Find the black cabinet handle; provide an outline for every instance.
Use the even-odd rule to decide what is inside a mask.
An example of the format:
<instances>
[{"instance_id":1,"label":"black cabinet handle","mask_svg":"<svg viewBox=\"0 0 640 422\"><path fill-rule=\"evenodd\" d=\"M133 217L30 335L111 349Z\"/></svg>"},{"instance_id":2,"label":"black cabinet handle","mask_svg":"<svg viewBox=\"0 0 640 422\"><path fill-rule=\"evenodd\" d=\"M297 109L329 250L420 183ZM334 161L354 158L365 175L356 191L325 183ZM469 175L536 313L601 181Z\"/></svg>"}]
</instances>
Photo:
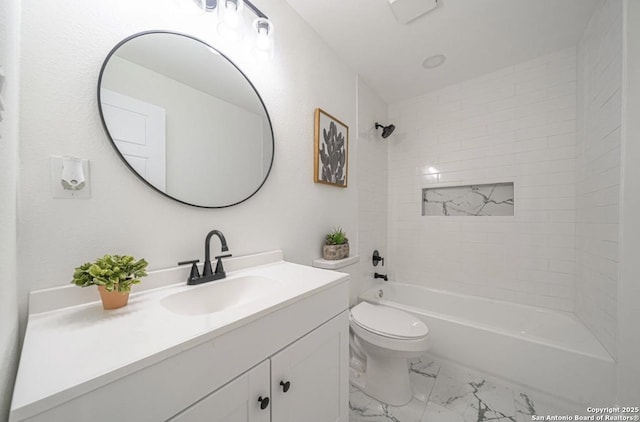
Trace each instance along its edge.
<instances>
[{"instance_id":1,"label":"black cabinet handle","mask_svg":"<svg viewBox=\"0 0 640 422\"><path fill-rule=\"evenodd\" d=\"M289 391L291 385L290 381L285 381L287 382L281 381L280 384L281 387L282 385L282 389L284 393L288 392L288 389Z\"/></svg>"},{"instance_id":2,"label":"black cabinet handle","mask_svg":"<svg viewBox=\"0 0 640 422\"><path fill-rule=\"evenodd\" d=\"M264 399L261 395L258 399L258 400L260 403L260 409L264 410L265 409L268 407L270 401L268 397L264 397Z\"/></svg>"}]
</instances>

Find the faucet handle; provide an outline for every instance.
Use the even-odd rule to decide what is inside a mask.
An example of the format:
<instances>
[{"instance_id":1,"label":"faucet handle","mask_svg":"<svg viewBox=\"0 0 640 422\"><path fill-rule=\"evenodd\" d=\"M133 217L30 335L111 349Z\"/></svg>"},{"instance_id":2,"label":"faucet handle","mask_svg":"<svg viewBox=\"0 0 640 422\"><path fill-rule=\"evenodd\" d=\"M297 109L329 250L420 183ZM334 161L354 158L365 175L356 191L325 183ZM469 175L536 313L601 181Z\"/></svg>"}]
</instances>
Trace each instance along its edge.
<instances>
[{"instance_id":1,"label":"faucet handle","mask_svg":"<svg viewBox=\"0 0 640 422\"><path fill-rule=\"evenodd\" d=\"M215 270L215 274L220 274L225 275L225 273L222 262L222 258L232 257L232 254L226 254L224 255L214 256L217 261Z\"/></svg>"},{"instance_id":2,"label":"faucet handle","mask_svg":"<svg viewBox=\"0 0 640 422\"><path fill-rule=\"evenodd\" d=\"M196 279L200 277L200 274L197 265L200 261L198 258L197 260L183 261L178 263L179 266L191 264L192 265L190 274L188 280L187 279L188 282L192 280Z\"/></svg>"},{"instance_id":3,"label":"faucet handle","mask_svg":"<svg viewBox=\"0 0 640 422\"><path fill-rule=\"evenodd\" d=\"M384 265L384 258L381 256L380 255L378 250L374 250L372 257L372 262L373 266L377 266L380 261L383 267Z\"/></svg>"}]
</instances>

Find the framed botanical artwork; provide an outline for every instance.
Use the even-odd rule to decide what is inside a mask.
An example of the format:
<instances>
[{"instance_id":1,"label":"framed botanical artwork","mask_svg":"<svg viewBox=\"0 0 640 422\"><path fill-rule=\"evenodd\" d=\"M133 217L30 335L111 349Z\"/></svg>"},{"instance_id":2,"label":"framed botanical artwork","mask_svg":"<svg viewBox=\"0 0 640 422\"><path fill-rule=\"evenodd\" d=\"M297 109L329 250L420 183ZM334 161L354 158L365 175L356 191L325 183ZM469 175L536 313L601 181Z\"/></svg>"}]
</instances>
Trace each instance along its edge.
<instances>
[{"instance_id":1,"label":"framed botanical artwork","mask_svg":"<svg viewBox=\"0 0 640 422\"><path fill-rule=\"evenodd\" d=\"M314 155L314 182L347 188L348 175L348 126L324 111L318 108L315 112Z\"/></svg>"}]
</instances>

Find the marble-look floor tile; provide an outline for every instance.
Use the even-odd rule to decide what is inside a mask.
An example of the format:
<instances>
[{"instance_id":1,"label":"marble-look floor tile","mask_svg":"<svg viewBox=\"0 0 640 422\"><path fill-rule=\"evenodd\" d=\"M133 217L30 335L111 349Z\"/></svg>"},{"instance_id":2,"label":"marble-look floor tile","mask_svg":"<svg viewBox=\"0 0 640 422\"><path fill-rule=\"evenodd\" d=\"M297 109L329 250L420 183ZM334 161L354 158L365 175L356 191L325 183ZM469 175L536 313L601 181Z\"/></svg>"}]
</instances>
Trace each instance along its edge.
<instances>
[{"instance_id":1,"label":"marble-look floor tile","mask_svg":"<svg viewBox=\"0 0 640 422\"><path fill-rule=\"evenodd\" d=\"M517 419L518 422L532 421L532 415L540 416L569 415L573 415L581 413L581 409L565 401L545 395L537 393L515 391L515 403Z\"/></svg>"},{"instance_id":2,"label":"marble-look floor tile","mask_svg":"<svg viewBox=\"0 0 640 422\"><path fill-rule=\"evenodd\" d=\"M519 393L515 392L515 404L517 421L519 422L532 421L532 415L538 415L538 411L535 404L533 399L528 395L524 393Z\"/></svg>"},{"instance_id":3,"label":"marble-look floor tile","mask_svg":"<svg viewBox=\"0 0 640 422\"><path fill-rule=\"evenodd\" d=\"M406 405L397 407L384 404L370 397L353 387L351 387L349 404L350 408L350 422L420 422L424 409L426 404L414 398Z\"/></svg>"},{"instance_id":4,"label":"marble-look floor tile","mask_svg":"<svg viewBox=\"0 0 640 422\"><path fill-rule=\"evenodd\" d=\"M429 402L426 407L425 411L421 420L421 422L465 422L465 419L460 415L448 409L433 402Z\"/></svg>"},{"instance_id":5,"label":"marble-look floor tile","mask_svg":"<svg viewBox=\"0 0 640 422\"><path fill-rule=\"evenodd\" d=\"M465 369L453 366L443 366L439 373L429 401L441 406L463 417L464 422L480 422L485 421L516 422L516 414L514 398L514 392L509 388L497 385L485 379L480 375Z\"/></svg>"},{"instance_id":6,"label":"marble-look floor tile","mask_svg":"<svg viewBox=\"0 0 640 422\"><path fill-rule=\"evenodd\" d=\"M562 400L540 393L524 392L516 387L507 387L473 370L426 355L410 361L410 376L414 397L408 405L397 407L386 405L366 395L353 386L350 390L350 422L484 422L492 421L502 422L527 422L532 420L532 415L558 415L573 414L572 407Z\"/></svg>"},{"instance_id":7,"label":"marble-look floor tile","mask_svg":"<svg viewBox=\"0 0 640 422\"><path fill-rule=\"evenodd\" d=\"M436 360L432 359L427 356L423 356L423 357L410 361L410 380L414 394L414 398L422 402L427 403L440 370L440 365Z\"/></svg>"}]
</instances>

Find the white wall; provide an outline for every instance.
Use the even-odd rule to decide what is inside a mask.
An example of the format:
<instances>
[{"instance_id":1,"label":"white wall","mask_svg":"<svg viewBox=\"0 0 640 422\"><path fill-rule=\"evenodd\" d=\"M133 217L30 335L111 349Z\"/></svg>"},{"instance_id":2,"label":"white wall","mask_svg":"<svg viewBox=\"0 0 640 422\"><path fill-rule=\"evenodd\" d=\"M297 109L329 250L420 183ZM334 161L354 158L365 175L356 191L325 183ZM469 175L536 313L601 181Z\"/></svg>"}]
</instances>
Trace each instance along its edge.
<instances>
[{"instance_id":1,"label":"white wall","mask_svg":"<svg viewBox=\"0 0 640 422\"><path fill-rule=\"evenodd\" d=\"M0 92L4 107L0 124L0 333L0 421L7 420L16 367L18 346L18 311L16 291L17 287L17 216L16 212L18 164L19 114L19 56L20 24L20 0L3 0L0 4L0 66L6 77L6 85Z\"/></svg>"},{"instance_id":2,"label":"white wall","mask_svg":"<svg viewBox=\"0 0 640 422\"><path fill-rule=\"evenodd\" d=\"M288 260L308 265L321 255L321 244L326 232L335 226L342 226L348 233L357 234L357 183L343 189L313 183L313 121L315 108L320 107L354 128L356 121L356 76L318 37L284 0L254 2L274 21L277 30L275 58L268 63L256 62L242 51L222 44L207 16L196 16L192 0L101 0L89 2L47 2L23 0L21 155L21 184L19 264L30 271L21 273L19 291L22 316L25 312L27 292L33 289L69 283L74 266L108 252L133 254L148 259L151 269L174 266L181 259L203 258L204 235L211 229L220 229L226 236L231 252L238 255L279 248L283 249ZM150 29L171 29L197 36L230 56L254 83L271 115L276 142L274 168L263 189L247 202L229 209L211 210L192 208L166 199L138 181L114 153L101 126L96 101L96 84L102 60L116 43L133 33ZM48 157L54 154L74 154L91 160L92 197L89 201L51 199ZM358 164L354 154L350 154L349 177L352 182L358 180ZM357 152L357 137L352 135L350 147Z\"/></svg>"},{"instance_id":3,"label":"white wall","mask_svg":"<svg viewBox=\"0 0 640 422\"><path fill-rule=\"evenodd\" d=\"M387 154L389 142L393 142L393 137L383 140L380 135L380 130L375 130L375 123L387 124L387 105L362 79L358 77L358 123L357 127L358 143L358 212L359 224L358 247L360 254L360 261L358 269L360 276L352 281L351 290L351 302L355 303L358 295L376 284L373 278L374 272L387 273L387 265L373 267L372 262L373 251L377 249L383 257L387 258L387 180L388 176L387 165Z\"/></svg>"},{"instance_id":4,"label":"white wall","mask_svg":"<svg viewBox=\"0 0 640 422\"><path fill-rule=\"evenodd\" d=\"M623 138L622 208L620 248L621 267L620 272L618 318L619 322L618 355L618 380L619 404L630 403L637 403L640 396L640 338L638 327L640 319L640 262L637 255L640 250L640 167L638 163L640 159L640 119L640 44L640 2L633 0L625 0L624 24L625 42L625 75L623 103L623 117L624 121Z\"/></svg>"},{"instance_id":5,"label":"white wall","mask_svg":"<svg viewBox=\"0 0 640 422\"><path fill-rule=\"evenodd\" d=\"M622 2L618 0L607 0L600 3L586 28L578 49L578 129L576 180L576 263L575 312L612 355L616 357L617 329L619 220L622 105Z\"/></svg>"},{"instance_id":6,"label":"white wall","mask_svg":"<svg viewBox=\"0 0 640 422\"><path fill-rule=\"evenodd\" d=\"M389 259L395 280L470 294L571 311L573 307L575 199L574 187L576 94L576 50L572 48L548 55L406 101L390 105L388 118L398 126L389 145ZM515 182L515 217L445 217L421 216L421 188L426 187L509 181Z\"/></svg>"}]
</instances>

